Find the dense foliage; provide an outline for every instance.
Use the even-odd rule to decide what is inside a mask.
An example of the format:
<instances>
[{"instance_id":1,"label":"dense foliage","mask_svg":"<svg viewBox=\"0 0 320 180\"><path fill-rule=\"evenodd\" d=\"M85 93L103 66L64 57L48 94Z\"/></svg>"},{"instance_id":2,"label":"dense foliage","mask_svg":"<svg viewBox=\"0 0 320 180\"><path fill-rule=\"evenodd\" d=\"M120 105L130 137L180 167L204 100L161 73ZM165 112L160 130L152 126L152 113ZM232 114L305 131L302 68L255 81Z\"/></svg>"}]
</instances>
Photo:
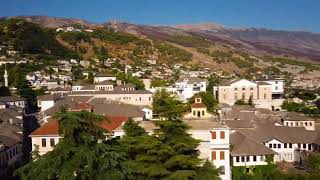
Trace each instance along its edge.
<instances>
[{"instance_id":1,"label":"dense foliage","mask_svg":"<svg viewBox=\"0 0 320 180\"><path fill-rule=\"evenodd\" d=\"M43 28L38 25L20 19L10 18L12 19L4 20L0 21L0 40L1 44L7 45L14 50L18 50L22 54L47 54L62 57L78 57L73 51L69 50L61 45L56 39L56 35L54 30L50 29Z\"/></svg>"},{"instance_id":2,"label":"dense foliage","mask_svg":"<svg viewBox=\"0 0 320 180\"><path fill-rule=\"evenodd\" d=\"M282 106L282 108L287 110L291 112L297 112L306 114L312 116L320 116L320 109L316 107L310 107L306 105L303 103L299 103L289 102L285 101Z\"/></svg>"},{"instance_id":3,"label":"dense foliage","mask_svg":"<svg viewBox=\"0 0 320 180\"><path fill-rule=\"evenodd\" d=\"M158 115L161 119L162 117L170 119L177 119L181 118L183 113L187 111L187 109L186 105L181 102L182 101L177 100L175 96L174 96L165 90L163 89L161 90L156 92L153 97L153 110L154 114L158 114Z\"/></svg>"},{"instance_id":4,"label":"dense foliage","mask_svg":"<svg viewBox=\"0 0 320 180\"><path fill-rule=\"evenodd\" d=\"M125 158L121 153L115 151L111 144L108 140L104 141L106 132L97 125L102 119L101 117L88 112L62 112L58 116L60 127L60 131L64 136L63 140L58 143L52 151L43 156L38 158L19 169L16 173L20 176L21 179L42 179L111 179L133 179L130 173L129 165L124 162Z\"/></svg>"},{"instance_id":5,"label":"dense foliage","mask_svg":"<svg viewBox=\"0 0 320 180\"><path fill-rule=\"evenodd\" d=\"M60 35L62 39L63 40L74 46L78 44L76 43L85 42L89 42L91 41L90 37L87 33L83 32L64 32L60 34Z\"/></svg>"}]
</instances>

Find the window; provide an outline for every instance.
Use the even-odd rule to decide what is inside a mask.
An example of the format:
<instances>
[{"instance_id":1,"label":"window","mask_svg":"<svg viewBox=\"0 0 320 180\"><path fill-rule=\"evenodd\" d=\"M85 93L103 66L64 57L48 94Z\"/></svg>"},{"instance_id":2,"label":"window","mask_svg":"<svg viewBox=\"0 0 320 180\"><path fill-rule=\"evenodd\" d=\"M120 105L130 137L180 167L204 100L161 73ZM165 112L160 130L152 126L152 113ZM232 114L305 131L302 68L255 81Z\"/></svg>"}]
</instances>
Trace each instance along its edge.
<instances>
[{"instance_id":1,"label":"window","mask_svg":"<svg viewBox=\"0 0 320 180\"><path fill-rule=\"evenodd\" d=\"M211 133L211 137L212 139L216 139L216 132L214 131L212 132Z\"/></svg>"},{"instance_id":2,"label":"window","mask_svg":"<svg viewBox=\"0 0 320 180\"><path fill-rule=\"evenodd\" d=\"M236 162L239 162L240 161L240 157L237 156L236 158Z\"/></svg>"},{"instance_id":3,"label":"window","mask_svg":"<svg viewBox=\"0 0 320 180\"><path fill-rule=\"evenodd\" d=\"M238 94L236 93L234 93L234 99L237 100L238 98Z\"/></svg>"},{"instance_id":4,"label":"window","mask_svg":"<svg viewBox=\"0 0 320 180\"><path fill-rule=\"evenodd\" d=\"M246 173L249 173L250 172L250 168L246 168Z\"/></svg>"},{"instance_id":5,"label":"window","mask_svg":"<svg viewBox=\"0 0 320 180\"><path fill-rule=\"evenodd\" d=\"M225 175L225 166L221 166L219 167L221 171L220 172L221 175Z\"/></svg>"},{"instance_id":6,"label":"window","mask_svg":"<svg viewBox=\"0 0 320 180\"><path fill-rule=\"evenodd\" d=\"M289 148L292 148L292 143L289 143Z\"/></svg>"},{"instance_id":7,"label":"window","mask_svg":"<svg viewBox=\"0 0 320 180\"><path fill-rule=\"evenodd\" d=\"M50 145L52 148L55 144L55 142L54 138L50 138Z\"/></svg>"},{"instance_id":8,"label":"window","mask_svg":"<svg viewBox=\"0 0 320 180\"><path fill-rule=\"evenodd\" d=\"M250 162L250 156L246 156L246 162Z\"/></svg>"},{"instance_id":9,"label":"window","mask_svg":"<svg viewBox=\"0 0 320 180\"><path fill-rule=\"evenodd\" d=\"M250 87L250 90L253 90L253 87Z\"/></svg>"},{"instance_id":10,"label":"window","mask_svg":"<svg viewBox=\"0 0 320 180\"><path fill-rule=\"evenodd\" d=\"M224 151L220 151L220 160L224 160L225 159L225 155Z\"/></svg>"},{"instance_id":11,"label":"window","mask_svg":"<svg viewBox=\"0 0 320 180\"><path fill-rule=\"evenodd\" d=\"M277 146L277 144L273 144L273 148L276 148Z\"/></svg>"},{"instance_id":12,"label":"window","mask_svg":"<svg viewBox=\"0 0 320 180\"><path fill-rule=\"evenodd\" d=\"M306 149L306 144L303 144L303 149Z\"/></svg>"},{"instance_id":13,"label":"window","mask_svg":"<svg viewBox=\"0 0 320 180\"><path fill-rule=\"evenodd\" d=\"M205 113L203 112L205 111L202 111L202 115L203 117Z\"/></svg>"},{"instance_id":14,"label":"window","mask_svg":"<svg viewBox=\"0 0 320 180\"><path fill-rule=\"evenodd\" d=\"M196 111L193 111L193 115L195 116L196 115Z\"/></svg>"},{"instance_id":15,"label":"window","mask_svg":"<svg viewBox=\"0 0 320 180\"><path fill-rule=\"evenodd\" d=\"M256 162L257 161L257 157L255 156L253 156L253 161Z\"/></svg>"},{"instance_id":16,"label":"window","mask_svg":"<svg viewBox=\"0 0 320 180\"><path fill-rule=\"evenodd\" d=\"M275 86L275 90L278 90L278 86Z\"/></svg>"},{"instance_id":17,"label":"window","mask_svg":"<svg viewBox=\"0 0 320 180\"><path fill-rule=\"evenodd\" d=\"M275 84L278 84L278 81L275 81Z\"/></svg>"},{"instance_id":18,"label":"window","mask_svg":"<svg viewBox=\"0 0 320 180\"><path fill-rule=\"evenodd\" d=\"M268 98L267 97L266 93L264 93L264 99Z\"/></svg>"},{"instance_id":19,"label":"window","mask_svg":"<svg viewBox=\"0 0 320 180\"><path fill-rule=\"evenodd\" d=\"M245 157L243 155L241 158L242 163L243 162L245 162Z\"/></svg>"},{"instance_id":20,"label":"window","mask_svg":"<svg viewBox=\"0 0 320 180\"><path fill-rule=\"evenodd\" d=\"M43 138L42 141L42 147L46 147L46 139Z\"/></svg>"},{"instance_id":21,"label":"window","mask_svg":"<svg viewBox=\"0 0 320 180\"><path fill-rule=\"evenodd\" d=\"M269 147L270 148L272 148L272 144L270 142Z\"/></svg>"},{"instance_id":22,"label":"window","mask_svg":"<svg viewBox=\"0 0 320 180\"><path fill-rule=\"evenodd\" d=\"M212 151L211 154L211 158L212 160L216 160L216 151Z\"/></svg>"},{"instance_id":23,"label":"window","mask_svg":"<svg viewBox=\"0 0 320 180\"><path fill-rule=\"evenodd\" d=\"M225 132L223 131L220 132L220 137L221 139L225 139Z\"/></svg>"},{"instance_id":24,"label":"window","mask_svg":"<svg viewBox=\"0 0 320 180\"><path fill-rule=\"evenodd\" d=\"M237 91L238 89L239 88L235 87L234 90Z\"/></svg>"},{"instance_id":25,"label":"window","mask_svg":"<svg viewBox=\"0 0 320 180\"><path fill-rule=\"evenodd\" d=\"M280 149L281 148L281 144L278 144L278 148Z\"/></svg>"},{"instance_id":26,"label":"window","mask_svg":"<svg viewBox=\"0 0 320 180\"><path fill-rule=\"evenodd\" d=\"M287 148L287 143L284 143L284 148Z\"/></svg>"},{"instance_id":27,"label":"window","mask_svg":"<svg viewBox=\"0 0 320 180\"><path fill-rule=\"evenodd\" d=\"M245 90L247 88L243 87L242 90Z\"/></svg>"},{"instance_id":28,"label":"window","mask_svg":"<svg viewBox=\"0 0 320 180\"><path fill-rule=\"evenodd\" d=\"M250 96L250 98L254 99L253 98L253 93L251 91Z\"/></svg>"},{"instance_id":29,"label":"window","mask_svg":"<svg viewBox=\"0 0 320 180\"><path fill-rule=\"evenodd\" d=\"M242 99L245 99L246 95L245 97L245 93L242 93Z\"/></svg>"},{"instance_id":30,"label":"window","mask_svg":"<svg viewBox=\"0 0 320 180\"><path fill-rule=\"evenodd\" d=\"M301 148L301 144L299 142L298 144L298 148Z\"/></svg>"}]
</instances>

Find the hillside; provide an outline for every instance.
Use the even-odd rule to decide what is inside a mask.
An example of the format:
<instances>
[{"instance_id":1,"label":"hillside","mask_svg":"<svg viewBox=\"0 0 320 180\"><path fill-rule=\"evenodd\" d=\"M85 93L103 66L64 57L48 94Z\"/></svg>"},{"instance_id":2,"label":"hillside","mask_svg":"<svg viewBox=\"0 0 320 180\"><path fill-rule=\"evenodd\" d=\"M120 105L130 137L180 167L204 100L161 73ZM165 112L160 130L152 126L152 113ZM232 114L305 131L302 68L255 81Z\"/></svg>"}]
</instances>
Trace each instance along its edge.
<instances>
[{"instance_id":1,"label":"hillside","mask_svg":"<svg viewBox=\"0 0 320 180\"><path fill-rule=\"evenodd\" d=\"M318 62L320 41L319 34L303 32L297 32L277 31L262 29L236 29L226 28L222 25L206 23L206 24L166 26L155 26L141 25L118 22L114 21L100 25L77 19L56 18L39 16L20 16L19 21L15 18L2 18L2 22L5 26L0 27L0 39L3 39L2 43L7 43L14 46L14 48L22 46L23 53L52 55L58 57L73 57L88 60L93 58L104 59L108 57L113 57L125 60L129 63L136 64L146 63L147 59L153 58L157 59L160 63L172 64L179 63L194 65L198 64L203 67L220 70L230 73L244 75L254 72L267 71L269 67L274 68L278 71L285 71L296 74L303 73L314 70L319 70L319 65L312 64ZM87 32L63 32L57 33L53 27L70 25L79 24L84 27L94 29L93 33ZM11 31L6 31L8 26ZM22 21L21 18L28 21Z\"/></svg>"}]
</instances>

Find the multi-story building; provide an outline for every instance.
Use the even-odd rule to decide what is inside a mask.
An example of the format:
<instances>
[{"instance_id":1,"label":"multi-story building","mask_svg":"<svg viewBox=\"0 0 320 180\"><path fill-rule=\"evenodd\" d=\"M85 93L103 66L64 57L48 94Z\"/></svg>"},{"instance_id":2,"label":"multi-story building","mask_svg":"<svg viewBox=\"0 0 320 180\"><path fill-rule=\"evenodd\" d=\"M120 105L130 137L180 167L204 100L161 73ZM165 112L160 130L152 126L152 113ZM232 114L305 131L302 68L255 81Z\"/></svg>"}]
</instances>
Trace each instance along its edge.
<instances>
[{"instance_id":1,"label":"multi-story building","mask_svg":"<svg viewBox=\"0 0 320 180\"><path fill-rule=\"evenodd\" d=\"M176 95L179 100L185 102L187 102L189 98L193 97L196 93L203 92L207 91L206 90L207 84L206 80L200 79L199 77L183 76L182 76L174 83L176 84L166 87L154 87L151 89L149 90L152 91L154 93L159 90L165 89L166 91Z\"/></svg>"},{"instance_id":2,"label":"multi-story building","mask_svg":"<svg viewBox=\"0 0 320 180\"><path fill-rule=\"evenodd\" d=\"M262 83L262 82L266 83L271 84L272 88L271 90L272 96L272 110L281 110L281 107L283 103L284 99L283 97L284 93L284 86L285 82L284 79L276 78L274 79L263 79L255 80L256 83Z\"/></svg>"},{"instance_id":3,"label":"multi-story building","mask_svg":"<svg viewBox=\"0 0 320 180\"><path fill-rule=\"evenodd\" d=\"M190 98L194 96L197 93L206 91L207 84L206 80L200 79L199 77L183 76L184 77L180 77L175 83L174 86L176 89L177 94L180 100L184 101L185 102Z\"/></svg>"},{"instance_id":4,"label":"multi-story building","mask_svg":"<svg viewBox=\"0 0 320 180\"><path fill-rule=\"evenodd\" d=\"M256 108L263 108L272 109L272 85L268 83L264 82L257 82L257 83L243 79L239 80L235 80L221 83L217 86L213 87L214 98L215 96L219 101L219 103L225 103L230 105L234 105L237 100L241 100L248 101L251 97Z\"/></svg>"},{"instance_id":5,"label":"multi-story building","mask_svg":"<svg viewBox=\"0 0 320 180\"><path fill-rule=\"evenodd\" d=\"M112 91L74 91L68 95L70 96L68 97L78 96L83 97L104 98L107 100L119 101L120 102L133 105L142 106L152 106L153 95L152 92L145 90L136 90L129 88L114 88L114 90Z\"/></svg>"}]
</instances>

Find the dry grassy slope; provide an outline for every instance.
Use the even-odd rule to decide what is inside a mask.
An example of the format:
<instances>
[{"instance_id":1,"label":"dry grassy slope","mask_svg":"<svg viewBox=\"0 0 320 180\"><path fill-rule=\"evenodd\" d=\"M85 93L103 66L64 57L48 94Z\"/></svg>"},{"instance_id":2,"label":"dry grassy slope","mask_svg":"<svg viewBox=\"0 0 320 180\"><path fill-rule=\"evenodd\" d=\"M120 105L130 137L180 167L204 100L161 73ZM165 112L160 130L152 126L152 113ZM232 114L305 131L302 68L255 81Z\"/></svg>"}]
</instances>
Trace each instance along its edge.
<instances>
[{"instance_id":1,"label":"dry grassy slope","mask_svg":"<svg viewBox=\"0 0 320 180\"><path fill-rule=\"evenodd\" d=\"M241 74L245 73L246 68L238 68L233 62L223 63L217 63L214 58L206 54L201 53L196 50L195 48L187 47L182 46L174 43L168 42L170 44L176 47L180 48L189 52L193 54L193 58L192 62L188 62L191 64L199 64L203 66L201 67L206 67L213 68L227 72L232 73L237 72L235 73ZM214 46L212 46L211 48L210 46L210 50L215 51L213 50L227 51L227 49L222 47ZM255 67L263 68L268 66L268 65L261 63L254 63ZM234 56L242 58L244 58L238 54L234 54Z\"/></svg>"},{"instance_id":2,"label":"dry grassy slope","mask_svg":"<svg viewBox=\"0 0 320 180\"><path fill-rule=\"evenodd\" d=\"M186 64L198 64L203 67L208 67L213 69L222 70L229 73L234 73L243 74L245 71L245 69L241 69L237 67L234 63L230 62L226 63L217 63L214 58L206 54L198 52L195 48L187 47L182 46L171 42L166 42L169 44L176 47L184 50L193 54L193 58L191 62L186 62ZM135 46L134 44L121 45L106 41L102 41L98 39L92 38L93 45L92 44L81 42L77 47L86 47L87 51L83 56L84 61L94 56L93 46L95 46L99 48L102 46L106 47L109 51L110 55L113 57L117 57L122 59L131 60L127 57ZM57 39L58 41L67 48L75 50L75 47L66 42L62 40L58 34ZM160 56L159 61L164 63L170 59L166 57L161 57L156 49L153 48L153 55ZM228 49L216 45L209 48L211 51L218 50L223 51L227 51ZM264 67L267 65L260 64L256 64L257 67ZM237 54L234 55L237 56Z\"/></svg>"}]
</instances>

